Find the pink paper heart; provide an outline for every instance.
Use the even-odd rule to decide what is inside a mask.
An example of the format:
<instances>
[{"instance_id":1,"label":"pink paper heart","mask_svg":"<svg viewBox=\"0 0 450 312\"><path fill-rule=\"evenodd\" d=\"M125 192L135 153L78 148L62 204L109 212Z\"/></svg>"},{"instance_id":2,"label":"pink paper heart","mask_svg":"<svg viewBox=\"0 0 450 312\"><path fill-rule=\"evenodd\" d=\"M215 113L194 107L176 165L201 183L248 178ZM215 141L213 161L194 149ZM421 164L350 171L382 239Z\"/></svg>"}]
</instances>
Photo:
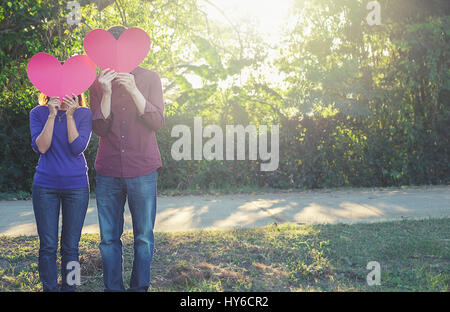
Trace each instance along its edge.
<instances>
[{"instance_id":1,"label":"pink paper heart","mask_svg":"<svg viewBox=\"0 0 450 312\"><path fill-rule=\"evenodd\" d=\"M93 30L86 35L83 42L85 51L86 53L96 65L102 69L110 68L118 72L126 72L128 73L135 69L146 57L150 49L150 38L144 30L137 28L129 28L122 33L117 41L114 36L105 30L101 29L97 29Z\"/></svg>"},{"instance_id":2,"label":"pink paper heart","mask_svg":"<svg viewBox=\"0 0 450 312\"><path fill-rule=\"evenodd\" d=\"M49 54L41 52L33 56L30 60L27 67L27 74L32 84L41 92L50 97L58 96L61 103L64 96L74 94L79 95L88 89L96 79L96 71L95 64L85 55L77 55L70 58L62 65L55 57Z\"/></svg>"}]
</instances>

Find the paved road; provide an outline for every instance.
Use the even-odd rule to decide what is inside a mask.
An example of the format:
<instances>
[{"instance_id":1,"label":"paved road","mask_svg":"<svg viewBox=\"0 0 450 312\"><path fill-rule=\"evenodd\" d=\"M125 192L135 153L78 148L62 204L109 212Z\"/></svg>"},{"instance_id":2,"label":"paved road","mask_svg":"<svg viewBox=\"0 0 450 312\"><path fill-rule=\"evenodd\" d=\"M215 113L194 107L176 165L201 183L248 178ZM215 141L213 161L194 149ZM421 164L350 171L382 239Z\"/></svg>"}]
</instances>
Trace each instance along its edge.
<instances>
[{"instance_id":1,"label":"paved road","mask_svg":"<svg viewBox=\"0 0 450 312\"><path fill-rule=\"evenodd\" d=\"M199 196L158 197L158 210L156 220L155 231L167 232L209 228L218 229L259 226L275 223L291 222L300 223L340 223L373 222L405 218L450 217L450 186L427 187L407 188L334 190L250 195L227 195L215 196L211 195ZM0 235L36 235L36 229L31 201L0 201ZM91 199L83 229L84 233L99 232L95 198ZM125 216L125 230L132 230L131 218L127 205Z\"/></svg>"}]
</instances>

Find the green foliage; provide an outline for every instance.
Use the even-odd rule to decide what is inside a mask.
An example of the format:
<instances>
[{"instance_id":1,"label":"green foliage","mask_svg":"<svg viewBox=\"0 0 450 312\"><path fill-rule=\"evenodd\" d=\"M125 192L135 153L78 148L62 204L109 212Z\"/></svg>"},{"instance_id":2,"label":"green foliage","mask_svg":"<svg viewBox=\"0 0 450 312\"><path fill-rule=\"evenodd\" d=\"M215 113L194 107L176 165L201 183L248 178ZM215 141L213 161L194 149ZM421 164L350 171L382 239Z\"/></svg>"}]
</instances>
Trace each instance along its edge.
<instances>
[{"instance_id":1,"label":"green foliage","mask_svg":"<svg viewBox=\"0 0 450 312\"><path fill-rule=\"evenodd\" d=\"M82 39L92 28L106 28L118 24L145 29L152 38L152 51L142 65L158 72L162 76L166 108L166 125L157 135L163 161L159 182L160 189L213 189L239 185L284 188L314 188L348 186L381 186L449 183L450 93L450 14L446 0L414 0L380 1L382 8L382 26L369 26L366 22L366 0L296 0L291 11L293 22L287 26L283 44L271 48L252 26L221 25L208 20L197 0L109 1L81 1L83 21L79 27L66 24L65 1L20 0L2 2L0 6L0 147L0 192L9 193L20 191L29 193L38 156L32 151L28 126L28 113L36 103L37 92L27 79L26 66L31 56L42 51L52 54L61 59L83 52ZM261 172L259 161L173 161L170 151L175 138L170 135L173 126L179 124L192 125L193 117L203 116L203 124L217 124L223 127L228 124L278 124L280 128L280 165L276 172ZM91 187L95 190L94 163L98 139L94 134L85 155L88 161ZM282 80L273 82L268 71L280 73ZM269 60L268 55L277 50L275 59Z\"/></svg>"}]
</instances>

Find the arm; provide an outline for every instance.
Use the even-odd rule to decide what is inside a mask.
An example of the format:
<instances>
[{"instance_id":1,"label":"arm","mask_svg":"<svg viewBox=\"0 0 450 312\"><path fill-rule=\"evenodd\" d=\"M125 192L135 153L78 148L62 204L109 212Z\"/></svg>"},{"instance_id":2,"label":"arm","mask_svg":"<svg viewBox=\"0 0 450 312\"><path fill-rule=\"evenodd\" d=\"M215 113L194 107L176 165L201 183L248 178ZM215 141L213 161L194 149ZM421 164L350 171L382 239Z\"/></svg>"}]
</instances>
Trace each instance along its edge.
<instances>
[{"instance_id":1,"label":"arm","mask_svg":"<svg viewBox=\"0 0 450 312\"><path fill-rule=\"evenodd\" d=\"M76 139L80 136L79 135L74 118L73 116L67 116L67 120L68 136L68 142L71 143Z\"/></svg>"},{"instance_id":2,"label":"arm","mask_svg":"<svg viewBox=\"0 0 450 312\"><path fill-rule=\"evenodd\" d=\"M73 93L74 98L67 96L63 99L63 103L65 103L67 107L66 116L67 120L68 140L69 144L73 142L74 140L78 138L79 134L76 125L74 118L74 113L77 108L79 108L78 97L74 94Z\"/></svg>"},{"instance_id":3,"label":"arm","mask_svg":"<svg viewBox=\"0 0 450 312\"><path fill-rule=\"evenodd\" d=\"M98 79L98 83L93 85L90 90L90 106L92 111L93 119L92 124L94 133L101 137L106 136L109 132L111 128L112 121L111 110L111 81L116 77L117 73L110 71L108 72L109 69L105 69L100 75Z\"/></svg>"},{"instance_id":4,"label":"arm","mask_svg":"<svg viewBox=\"0 0 450 312\"><path fill-rule=\"evenodd\" d=\"M44 125L42 127L42 122L38 116L37 111L33 111L30 115L30 128L32 139L32 146L35 151L44 154L47 152L51 145L53 135L54 123L57 111L56 107L60 106L59 100L55 98L51 98L48 103L49 113L48 117Z\"/></svg>"},{"instance_id":5,"label":"arm","mask_svg":"<svg viewBox=\"0 0 450 312\"><path fill-rule=\"evenodd\" d=\"M134 103L135 103L139 115L143 115L145 110L146 103L146 99L145 98L142 94L137 87L130 91L130 94Z\"/></svg>"},{"instance_id":6,"label":"arm","mask_svg":"<svg viewBox=\"0 0 450 312\"><path fill-rule=\"evenodd\" d=\"M52 139L53 134L54 122L56 116L54 114L53 116L49 115L43 127L42 128L42 124L38 118L37 114L33 113L30 117L30 128L32 139L32 146L35 151L41 154L45 154L51 145Z\"/></svg>"},{"instance_id":7,"label":"arm","mask_svg":"<svg viewBox=\"0 0 450 312\"><path fill-rule=\"evenodd\" d=\"M164 123L164 104L162 87L161 80L158 74L155 72L150 81L149 95L148 93L146 103L144 114L140 116L142 119L152 130L157 131L163 127Z\"/></svg>"},{"instance_id":8,"label":"arm","mask_svg":"<svg viewBox=\"0 0 450 312\"><path fill-rule=\"evenodd\" d=\"M68 129L69 127L69 120L72 125L70 127L75 128L70 131L76 131L77 135L73 141L70 141L70 134L68 134L69 138L69 144L71 151L74 155L79 155L84 152L87 147L90 140L92 128L92 112L86 108L82 108L77 110L76 114L79 119L79 123L78 130L75 123L75 119L73 116L68 119Z\"/></svg>"},{"instance_id":9,"label":"arm","mask_svg":"<svg viewBox=\"0 0 450 312\"><path fill-rule=\"evenodd\" d=\"M101 110L103 117L104 115L106 119L109 118L109 117L111 113L111 91L105 91L107 92L103 92L101 102Z\"/></svg>"},{"instance_id":10,"label":"arm","mask_svg":"<svg viewBox=\"0 0 450 312\"><path fill-rule=\"evenodd\" d=\"M88 109L79 109L78 97L74 93L72 98L67 95L62 102L68 106L66 113L67 121L68 139L69 145L71 150L74 155L78 155L82 153L86 148L90 139L92 128L92 112ZM77 119L80 120L78 129L75 120L75 112L77 115Z\"/></svg>"},{"instance_id":11,"label":"arm","mask_svg":"<svg viewBox=\"0 0 450 312\"><path fill-rule=\"evenodd\" d=\"M139 117L152 131L157 131L164 125L164 105L161 80L157 73L152 73L148 79L149 87L149 91L145 97L137 87L133 75L125 73L119 73L117 77L118 82L126 88L130 94L136 106Z\"/></svg>"}]
</instances>

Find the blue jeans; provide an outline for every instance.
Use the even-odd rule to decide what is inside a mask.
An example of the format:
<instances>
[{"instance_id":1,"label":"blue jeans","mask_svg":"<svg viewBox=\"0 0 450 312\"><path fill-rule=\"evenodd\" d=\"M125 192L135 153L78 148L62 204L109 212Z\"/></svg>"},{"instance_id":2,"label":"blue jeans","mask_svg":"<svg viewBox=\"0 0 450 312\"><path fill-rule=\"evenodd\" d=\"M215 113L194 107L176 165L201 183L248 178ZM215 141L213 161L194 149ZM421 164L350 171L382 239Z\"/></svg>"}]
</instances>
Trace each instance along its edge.
<instances>
[{"instance_id":1,"label":"blue jeans","mask_svg":"<svg viewBox=\"0 0 450 312\"><path fill-rule=\"evenodd\" d=\"M105 291L124 291L122 271L123 260L122 255L122 245L121 236L123 232L124 216L124 207L127 196L132 219L134 242L134 257L129 291L147 291L150 285L150 269L153 255L154 243L154 236L153 231L156 211L157 170L144 176L129 178L108 177L96 174L96 191L97 205L101 237L101 241L99 246L103 263L103 275Z\"/></svg>"},{"instance_id":2,"label":"blue jeans","mask_svg":"<svg viewBox=\"0 0 450 312\"><path fill-rule=\"evenodd\" d=\"M67 285L67 264L72 261L78 261L78 246L85 217L89 202L89 188L65 189L53 189L32 185L32 196L33 208L40 242L38 267L40 279L43 285L43 291L57 291L57 280L58 274L56 261L57 257L59 213L62 205L61 256L61 274L62 278L61 291L75 291L76 285Z\"/></svg>"}]
</instances>

